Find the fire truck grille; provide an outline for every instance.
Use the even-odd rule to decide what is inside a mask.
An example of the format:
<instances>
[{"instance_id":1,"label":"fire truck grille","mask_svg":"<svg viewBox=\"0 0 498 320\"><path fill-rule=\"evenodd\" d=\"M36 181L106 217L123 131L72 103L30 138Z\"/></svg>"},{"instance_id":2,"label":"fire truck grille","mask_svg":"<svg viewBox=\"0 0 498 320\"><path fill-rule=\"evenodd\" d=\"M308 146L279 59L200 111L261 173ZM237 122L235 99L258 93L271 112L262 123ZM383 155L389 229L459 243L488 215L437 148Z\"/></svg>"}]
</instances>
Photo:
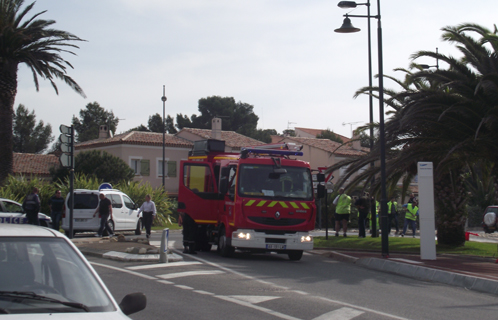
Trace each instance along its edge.
<instances>
[{"instance_id":1,"label":"fire truck grille","mask_svg":"<svg viewBox=\"0 0 498 320\"><path fill-rule=\"evenodd\" d=\"M287 219L285 218L277 220L273 218L265 217L249 217L249 220L256 223L265 225L274 226L289 226L298 225L306 221L305 219Z\"/></svg>"}]
</instances>

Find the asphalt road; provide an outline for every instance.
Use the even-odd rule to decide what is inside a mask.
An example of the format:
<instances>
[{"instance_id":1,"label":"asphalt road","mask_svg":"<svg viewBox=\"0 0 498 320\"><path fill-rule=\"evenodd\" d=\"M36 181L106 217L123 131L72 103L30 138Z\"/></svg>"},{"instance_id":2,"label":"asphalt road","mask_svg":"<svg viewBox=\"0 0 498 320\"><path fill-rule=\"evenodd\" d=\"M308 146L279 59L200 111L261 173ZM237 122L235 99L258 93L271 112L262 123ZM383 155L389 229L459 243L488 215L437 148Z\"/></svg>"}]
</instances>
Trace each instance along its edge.
<instances>
[{"instance_id":1,"label":"asphalt road","mask_svg":"<svg viewBox=\"0 0 498 320\"><path fill-rule=\"evenodd\" d=\"M432 319L495 319L498 312L498 301L494 295L480 293L450 286L420 281L366 269L352 264L335 261L322 256L306 253L301 261L289 261L286 255L267 254L263 255L253 255L236 252L233 258L223 258L217 255L214 247L211 252L201 252L194 256L186 255L183 263L157 264L123 262L94 258L89 259L118 302L128 293L140 291L147 295L148 305L144 311L131 315L132 319L290 319ZM170 246L181 249L181 234L173 231L170 235ZM159 234L155 234L152 240L159 241Z\"/></svg>"}]
</instances>

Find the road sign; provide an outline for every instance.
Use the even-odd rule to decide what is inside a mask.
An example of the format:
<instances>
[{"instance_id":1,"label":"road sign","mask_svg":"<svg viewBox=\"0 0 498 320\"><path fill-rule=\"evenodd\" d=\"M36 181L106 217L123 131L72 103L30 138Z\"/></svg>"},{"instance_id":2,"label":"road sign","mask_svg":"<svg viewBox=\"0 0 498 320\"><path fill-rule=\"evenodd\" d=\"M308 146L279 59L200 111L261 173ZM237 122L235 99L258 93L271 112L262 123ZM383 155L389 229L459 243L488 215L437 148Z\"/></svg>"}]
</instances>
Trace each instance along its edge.
<instances>
[{"instance_id":1,"label":"road sign","mask_svg":"<svg viewBox=\"0 0 498 320\"><path fill-rule=\"evenodd\" d=\"M68 145L64 143L63 142L60 146L60 150L64 153L69 153L71 152L71 148L70 145Z\"/></svg>"},{"instance_id":2,"label":"road sign","mask_svg":"<svg viewBox=\"0 0 498 320\"><path fill-rule=\"evenodd\" d=\"M64 134L71 135L72 133L72 128L68 126L64 125L60 125L60 132Z\"/></svg>"},{"instance_id":3,"label":"road sign","mask_svg":"<svg viewBox=\"0 0 498 320\"><path fill-rule=\"evenodd\" d=\"M70 145L71 143L71 136L65 134L61 134L59 137L60 142L63 144Z\"/></svg>"},{"instance_id":4,"label":"road sign","mask_svg":"<svg viewBox=\"0 0 498 320\"><path fill-rule=\"evenodd\" d=\"M63 153L59 158L60 160L61 165L64 167L71 167L71 159L72 157L68 154Z\"/></svg>"}]
</instances>

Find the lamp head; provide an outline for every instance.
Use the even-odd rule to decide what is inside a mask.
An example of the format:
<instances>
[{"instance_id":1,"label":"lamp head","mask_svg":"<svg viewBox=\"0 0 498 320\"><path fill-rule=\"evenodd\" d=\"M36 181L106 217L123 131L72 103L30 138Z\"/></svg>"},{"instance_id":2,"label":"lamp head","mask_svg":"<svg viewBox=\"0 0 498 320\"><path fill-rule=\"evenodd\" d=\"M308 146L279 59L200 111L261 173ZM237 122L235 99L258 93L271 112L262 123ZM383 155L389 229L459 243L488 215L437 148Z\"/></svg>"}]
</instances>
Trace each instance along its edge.
<instances>
[{"instance_id":1,"label":"lamp head","mask_svg":"<svg viewBox=\"0 0 498 320\"><path fill-rule=\"evenodd\" d=\"M357 3L354 1L341 1L338 3L338 7L343 8L355 8L357 7Z\"/></svg>"},{"instance_id":2,"label":"lamp head","mask_svg":"<svg viewBox=\"0 0 498 320\"><path fill-rule=\"evenodd\" d=\"M343 25L339 28L334 30L335 32L340 33L353 33L358 32L362 29L357 28L353 26L350 19L346 16L346 17L343 22Z\"/></svg>"}]
</instances>

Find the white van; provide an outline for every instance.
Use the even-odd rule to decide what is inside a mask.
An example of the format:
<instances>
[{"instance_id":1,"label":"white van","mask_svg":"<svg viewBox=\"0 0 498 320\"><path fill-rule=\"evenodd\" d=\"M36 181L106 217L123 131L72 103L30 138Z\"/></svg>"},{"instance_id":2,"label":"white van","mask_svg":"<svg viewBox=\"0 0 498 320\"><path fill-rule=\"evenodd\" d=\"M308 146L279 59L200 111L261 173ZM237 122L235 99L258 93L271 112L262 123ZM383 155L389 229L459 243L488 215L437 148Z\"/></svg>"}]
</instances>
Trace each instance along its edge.
<instances>
[{"instance_id":1,"label":"white van","mask_svg":"<svg viewBox=\"0 0 498 320\"><path fill-rule=\"evenodd\" d=\"M73 233L91 231L98 232L100 225L100 219L98 215L93 217L99 203L99 194L102 193L111 201L113 210L112 219L109 220L109 224L113 231L135 231L135 235L140 235L142 227L142 213L137 217L138 212L137 207L133 201L125 194L119 190L115 189L89 190L85 189L76 189L74 192ZM68 235L70 227L69 224L70 209L70 194L68 194L66 200L66 209L62 219L62 228ZM105 229L103 235L107 235Z\"/></svg>"}]
</instances>

